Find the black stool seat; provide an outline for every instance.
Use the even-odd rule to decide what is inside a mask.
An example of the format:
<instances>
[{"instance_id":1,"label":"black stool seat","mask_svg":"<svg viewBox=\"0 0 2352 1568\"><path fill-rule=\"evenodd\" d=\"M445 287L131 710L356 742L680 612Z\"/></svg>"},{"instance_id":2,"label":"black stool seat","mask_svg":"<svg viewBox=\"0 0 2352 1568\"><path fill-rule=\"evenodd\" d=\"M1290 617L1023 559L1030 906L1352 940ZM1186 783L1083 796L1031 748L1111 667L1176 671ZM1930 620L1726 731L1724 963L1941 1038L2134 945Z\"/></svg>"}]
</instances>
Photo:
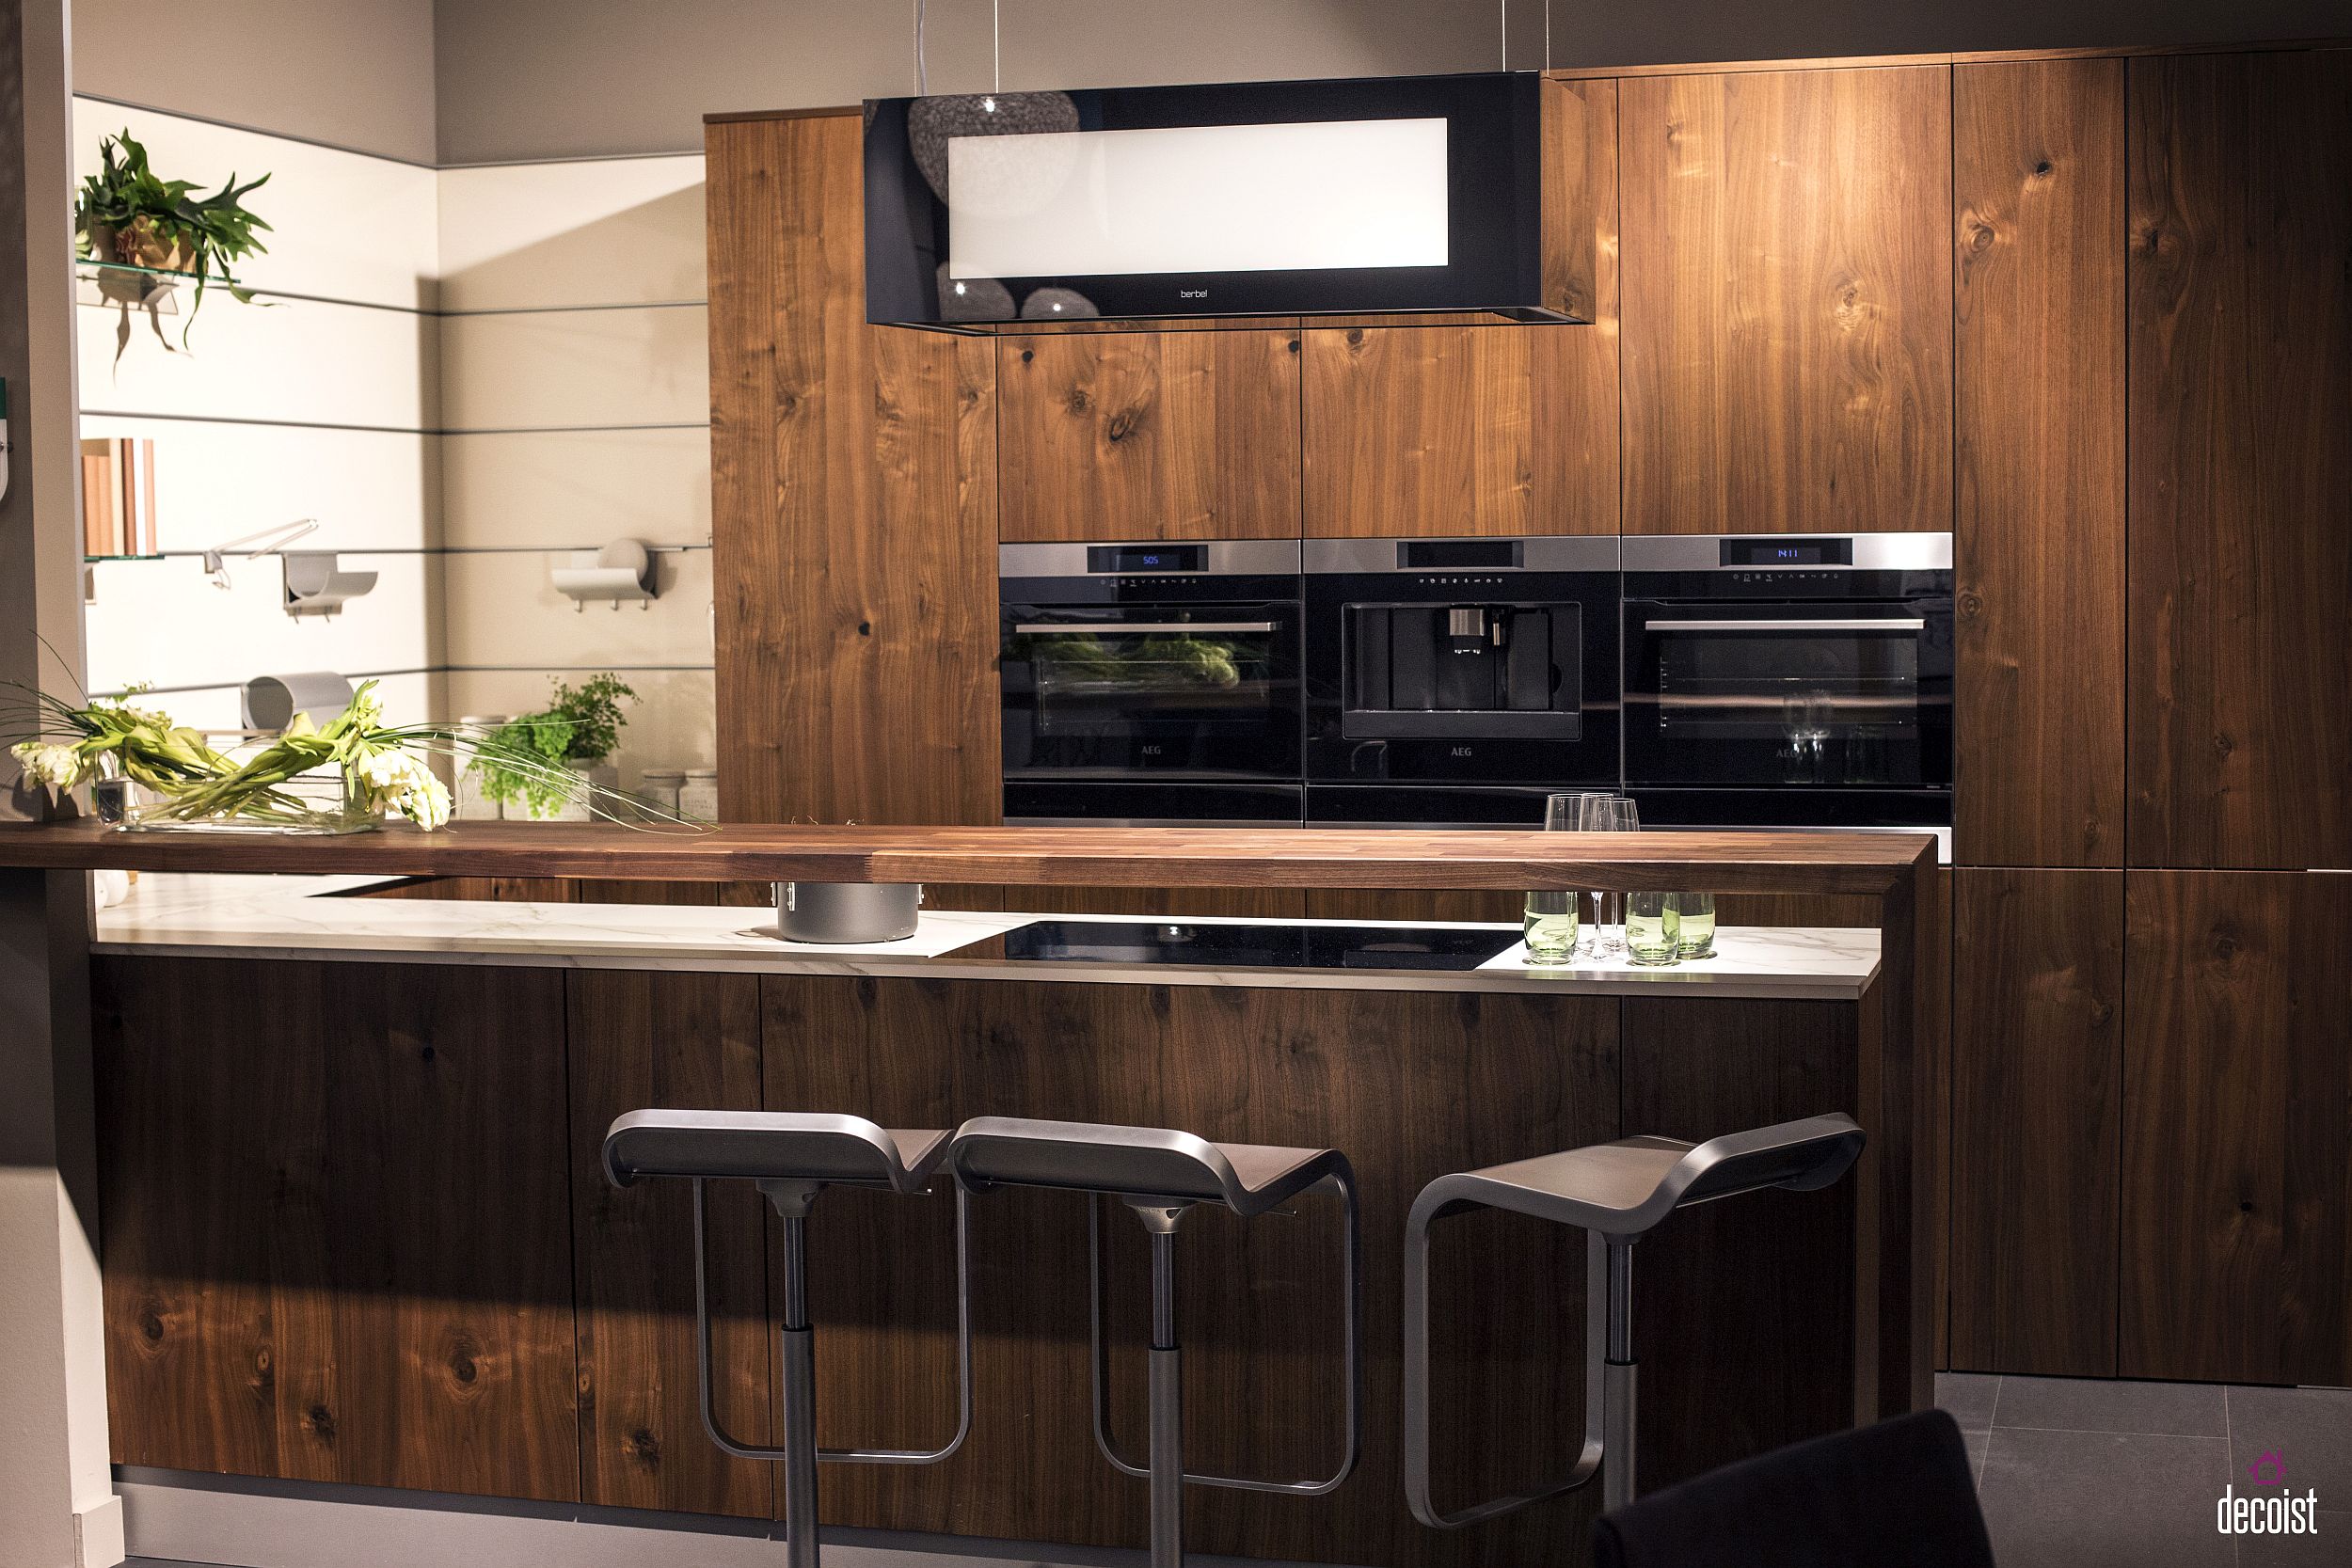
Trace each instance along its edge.
<instances>
[{"instance_id":1,"label":"black stool seat","mask_svg":"<svg viewBox=\"0 0 2352 1568\"><path fill-rule=\"evenodd\" d=\"M1220 1202L1245 1217L1257 1215L1349 1168L1338 1150L1255 1145L1217 1144L1180 1131L1005 1117L980 1117L966 1122L954 1137L949 1159L957 1178L975 1190L997 1186L1041 1187L1100 1194L1133 1200L1166 1199L1174 1204Z\"/></svg>"},{"instance_id":2,"label":"black stool seat","mask_svg":"<svg viewBox=\"0 0 2352 1568\"><path fill-rule=\"evenodd\" d=\"M1614 1237L1645 1234L1679 1207L1771 1187L1810 1192L1833 1183L1855 1162L1865 1142L1863 1131L1845 1115L1828 1115L1717 1137L1699 1145L1654 1135L1625 1139L1438 1178L1423 1190L1414 1208L1422 1222L1468 1206L1497 1208Z\"/></svg>"},{"instance_id":3,"label":"black stool seat","mask_svg":"<svg viewBox=\"0 0 2352 1568\"><path fill-rule=\"evenodd\" d=\"M858 1117L818 1113L677 1110L654 1110L627 1113L612 1123L602 1148L606 1173L615 1186L627 1186L643 1176L792 1181L882 1187L907 1194L922 1190L935 1173L951 1135L946 1130L887 1130Z\"/></svg>"}]
</instances>

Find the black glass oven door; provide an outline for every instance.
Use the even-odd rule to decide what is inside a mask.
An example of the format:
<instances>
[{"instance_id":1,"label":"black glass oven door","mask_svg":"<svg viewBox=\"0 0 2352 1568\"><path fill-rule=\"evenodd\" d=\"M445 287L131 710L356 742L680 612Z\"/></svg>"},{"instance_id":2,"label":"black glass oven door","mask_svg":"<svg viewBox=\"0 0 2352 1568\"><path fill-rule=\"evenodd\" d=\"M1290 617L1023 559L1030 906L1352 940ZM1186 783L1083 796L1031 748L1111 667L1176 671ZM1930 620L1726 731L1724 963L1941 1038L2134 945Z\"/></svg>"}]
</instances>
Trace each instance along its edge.
<instances>
[{"instance_id":1,"label":"black glass oven door","mask_svg":"<svg viewBox=\"0 0 2352 1568\"><path fill-rule=\"evenodd\" d=\"M1627 603L1626 718L1627 779L1637 784L1795 788L1942 788L1950 783L1951 626L1947 601L1816 604L1640 601Z\"/></svg>"},{"instance_id":2,"label":"black glass oven door","mask_svg":"<svg viewBox=\"0 0 2352 1568\"><path fill-rule=\"evenodd\" d=\"M1203 779L1296 778L1300 739L1299 628L1295 604L1259 603L1006 608L1002 654L1005 763L1009 778L1118 779L1143 776Z\"/></svg>"}]
</instances>

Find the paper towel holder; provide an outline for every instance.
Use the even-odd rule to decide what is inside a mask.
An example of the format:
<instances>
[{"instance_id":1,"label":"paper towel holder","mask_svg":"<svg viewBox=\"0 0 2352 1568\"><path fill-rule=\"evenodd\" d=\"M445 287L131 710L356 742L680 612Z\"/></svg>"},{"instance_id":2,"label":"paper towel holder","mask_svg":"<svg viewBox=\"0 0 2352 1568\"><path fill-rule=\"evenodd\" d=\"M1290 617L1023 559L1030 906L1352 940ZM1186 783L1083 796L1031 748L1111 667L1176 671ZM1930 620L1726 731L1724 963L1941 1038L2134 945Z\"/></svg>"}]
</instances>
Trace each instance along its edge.
<instances>
[{"instance_id":1,"label":"paper towel holder","mask_svg":"<svg viewBox=\"0 0 2352 1568\"><path fill-rule=\"evenodd\" d=\"M608 602L616 611L623 601L637 602L642 610L660 595L652 552L642 541L624 537L595 552L573 551L568 564L551 568L551 580L558 591L574 600L576 610L582 610L591 600Z\"/></svg>"},{"instance_id":2,"label":"paper towel holder","mask_svg":"<svg viewBox=\"0 0 2352 1568\"><path fill-rule=\"evenodd\" d=\"M378 580L377 572L341 569L337 554L330 551L281 551L284 572L284 608L290 616L337 613L348 600L372 593Z\"/></svg>"}]
</instances>

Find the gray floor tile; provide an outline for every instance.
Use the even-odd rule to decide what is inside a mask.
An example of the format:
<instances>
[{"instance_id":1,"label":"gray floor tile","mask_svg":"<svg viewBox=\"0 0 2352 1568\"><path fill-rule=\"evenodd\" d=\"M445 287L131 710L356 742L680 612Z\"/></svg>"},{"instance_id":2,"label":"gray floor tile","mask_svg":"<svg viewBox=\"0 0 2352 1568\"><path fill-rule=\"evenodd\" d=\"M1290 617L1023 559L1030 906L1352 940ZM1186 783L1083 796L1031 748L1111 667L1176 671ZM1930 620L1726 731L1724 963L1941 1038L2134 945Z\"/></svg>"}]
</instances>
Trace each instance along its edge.
<instances>
[{"instance_id":1,"label":"gray floor tile","mask_svg":"<svg viewBox=\"0 0 2352 1568\"><path fill-rule=\"evenodd\" d=\"M2001 1379L1993 1423L1994 1428L2222 1437L2230 1432L2221 1386L2207 1385L2006 1376Z\"/></svg>"},{"instance_id":2,"label":"gray floor tile","mask_svg":"<svg viewBox=\"0 0 2352 1568\"><path fill-rule=\"evenodd\" d=\"M2217 1438L1995 1428L1992 1433L1979 1496L2000 1568L2233 1568L2233 1542L2215 1529L2215 1507L2228 1474L2227 1442Z\"/></svg>"},{"instance_id":3,"label":"gray floor tile","mask_svg":"<svg viewBox=\"0 0 2352 1568\"><path fill-rule=\"evenodd\" d=\"M1988 1431L1992 1424L1995 1394L2001 1380L1996 1374L1942 1372L1934 1375L1934 1404L1952 1415L1964 1433Z\"/></svg>"},{"instance_id":4,"label":"gray floor tile","mask_svg":"<svg viewBox=\"0 0 2352 1568\"><path fill-rule=\"evenodd\" d=\"M2226 1390L2233 1458L2241 1490L2248 1486L2248 1470L2265 1451L2278 1451L2284 1465L2284 1484L2295 1492L2316 1489L2323 1508L2352 1509L2352 1390L2250 1387L2236 1386ZM2344 1560L2352 1562L2352 1540L2346 1540Z\"/></svg>"},{"instance_id":5,"label":"gray floor tile","mask_svg":"<svg viewBox=\"0 0 2352 1568\"><path fill-rule=\"evenodd\" d=\"M1991 1435L1988 1431L1963 1430L1963 1435L1973 1479L1980 1485L1983 1478L1985 1459Z\"/></svg>"},{"instance_id":6,"label":"gray floor tile","mask_svg":"<svg viewBox=\"0 0 2352 1568\"><path fill-rule=\"evenodd\" d=\"M2352 1512L2320 1512L2318 1532L2309 1535L2236 1537L2236 1568L2339 1568L2352 1558Z\"/></svg>"}]
</instances>

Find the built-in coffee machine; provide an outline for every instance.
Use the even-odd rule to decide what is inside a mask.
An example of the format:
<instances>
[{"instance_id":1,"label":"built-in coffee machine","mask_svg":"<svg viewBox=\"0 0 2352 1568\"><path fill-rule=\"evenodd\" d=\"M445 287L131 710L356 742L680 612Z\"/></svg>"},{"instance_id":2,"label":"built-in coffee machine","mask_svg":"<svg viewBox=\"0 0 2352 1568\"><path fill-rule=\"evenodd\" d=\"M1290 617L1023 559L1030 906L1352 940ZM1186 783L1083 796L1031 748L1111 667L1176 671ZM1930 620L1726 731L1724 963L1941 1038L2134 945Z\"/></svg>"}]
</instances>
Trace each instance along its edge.
<instances>
[{"instance_id":1,"label":"built-in coffee machine","mask_svg":"<svg viewBox=\"0 0 2352 1568\"><path fill-rule=\"evenodd\" d=\"M1311 823L1541 823L1545 793L1565 787L1615 788L1618 779L1618 541L1613 538L1316 540L1306 545L1307 816Z\"/></svg>"}]
</instances>

